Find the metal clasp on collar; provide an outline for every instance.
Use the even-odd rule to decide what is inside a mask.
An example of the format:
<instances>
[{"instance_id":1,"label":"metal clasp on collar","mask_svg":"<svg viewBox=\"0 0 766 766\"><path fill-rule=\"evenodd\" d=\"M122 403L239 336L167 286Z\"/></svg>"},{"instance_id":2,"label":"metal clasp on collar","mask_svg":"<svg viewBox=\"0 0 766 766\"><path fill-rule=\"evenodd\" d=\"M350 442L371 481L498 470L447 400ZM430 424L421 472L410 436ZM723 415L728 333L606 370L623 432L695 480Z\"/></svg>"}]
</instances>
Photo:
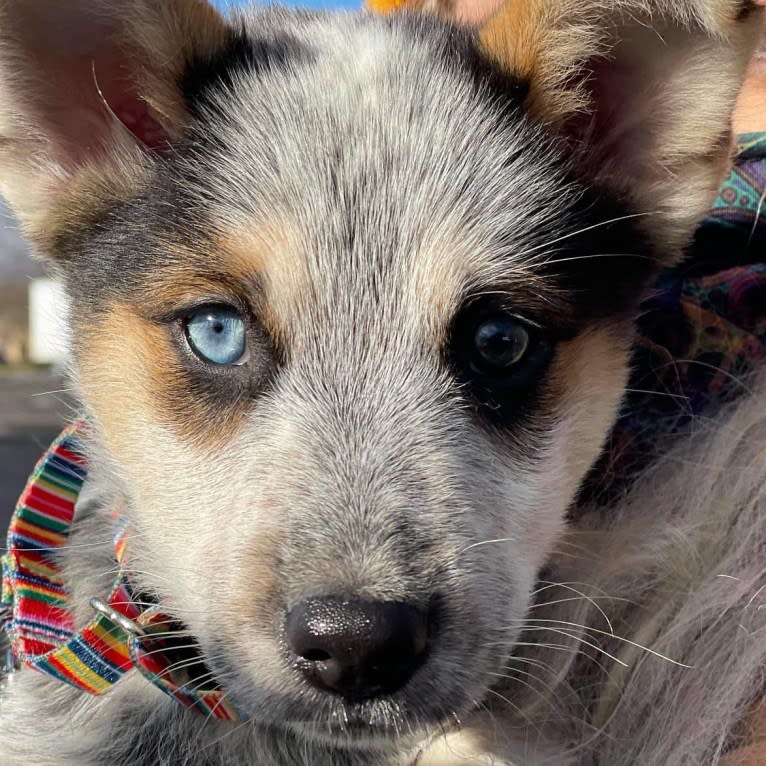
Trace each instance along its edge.
<instances>
[{"instance_id":1,"label":"metal clasp on collar","mask_svg":"<svg viewBox=\"0 0 766 766\"><path fill-rule=\"evenodd\" d=\"M0 675L10 675L20 668L15 656L12 645L11 638L8 632L8 627L13 618L13 604L0 604L0 663Z\"/></svg>"},{"instance_id":2,"label":"metal clasp on collar","mask_svg":"<svg viewBox=\"0 0 766 766\"><path fill-rule=\"evenodd\" d=\"M100 599L94 597L90 599L90 604L93 609L104 616L131 636L138 638L144 638L147 634L141 627L132 620L118 612Z\"/></svg>"}]
</instances>

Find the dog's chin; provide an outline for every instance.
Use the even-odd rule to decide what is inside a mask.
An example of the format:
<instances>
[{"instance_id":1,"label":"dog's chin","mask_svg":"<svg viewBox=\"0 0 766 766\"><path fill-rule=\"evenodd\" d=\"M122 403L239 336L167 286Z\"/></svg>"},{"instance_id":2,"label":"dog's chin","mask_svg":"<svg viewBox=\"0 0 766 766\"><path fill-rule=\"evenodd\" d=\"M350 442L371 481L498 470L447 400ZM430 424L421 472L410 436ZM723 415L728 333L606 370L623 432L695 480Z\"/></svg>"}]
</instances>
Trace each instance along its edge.
<instances>
[{"instance_id":1,"label":"dog's chin","mask_svg":"<svg viewBox=\"0 0 766 766\"><path fill-rule=\"evenodd\" d=\"M389 722L372 724L364 714L356 715L352 713L341 720L335 717L322 722L283 722L284 727L300 739L322 745L350 750L385 750L407 748L427 738L431 731L444 728L448 721L435 721L430 725L421 721L416 724L404 717L392 717Z\"/></svg>"},{"instance_id":2,"label":"dog's chin","mask_svg":"<svg viewBox=\"0 0 766 766\"><path fill-rule=\"evenodd\" d=\"M282 730L292 737L319 745L346 750L387 751L411 749L437 735L458 727L480 707L500 674L513 648L512 644L501 649L490 662L475 669L475 683L468 688L463 683L437 673L429 677L427 667L407 688L392 696L352 703L337 695L322 693L312 689L296 689L279 693L265 691L263 685L252 677L231 679L231 699L243 717L270 729Z\"/></svg>"},{"instance_id":3,"label":"dog's chin","mask_svg":"<svg viewBox=\"0 0 766 766\"><path fill-rule=\"evenodd\" d=\"M237 698L237 706L243 716L272 729L282 729L303 740L336 747L356 749L387 749L404 746L427 738L432 732L452 727L476 705L473 701L466 699L447 701L411 701L403 695L357 703L347 703L341 697L329 696L313 706L298 698L264 699L257 700Z\"/></svg>"}]
</instances>

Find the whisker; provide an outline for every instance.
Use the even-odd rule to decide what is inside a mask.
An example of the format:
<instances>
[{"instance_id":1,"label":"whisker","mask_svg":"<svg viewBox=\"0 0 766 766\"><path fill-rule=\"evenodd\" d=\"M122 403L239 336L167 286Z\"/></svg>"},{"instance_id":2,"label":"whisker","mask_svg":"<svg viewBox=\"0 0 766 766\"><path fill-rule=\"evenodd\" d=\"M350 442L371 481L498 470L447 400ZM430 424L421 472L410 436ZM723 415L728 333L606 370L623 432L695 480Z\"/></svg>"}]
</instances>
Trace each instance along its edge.
<instances>
[{"instance_id":1,"label":"whisker","mask_svg":"<svg viewBox=\"0 0 766 766\"><path fill-rule=\"evenodd\" d=\"M766 189L760 198L752 228L748 240L748 247L751 245L755 236L764 210L764 206L766 206Z\"/></svg>"},{"instance_id":2,"label":"whisker","mask_svg":"<svg viewBox=\"0 0 766 766\"><path fill-rule=\"evenodd\" d=\"M566 644L556 644L537 642L530 642L518 641L514 643L514 648L521 647L525 647L537 649L549 649L555 651L565 652L571 655L576 656L580 655L585 657L599 667L605 673L610 672L599 660L591 655L580 647ZM525 658L517 658L520 659L527 659Z\"/></svg>"},{"instance_id":3,"label":"whisker","mask_svg":"<svg viewBox=\"0 0 766 766\"><path fill-rule=\"evenodd\" d=\"M597 611L601 614L609 628L610 631L613 632L613 626L606 613L596 602L595 600L576 588L572 586L579 583L553 583L555 582L541 580L540 582L549 587L561 587L574 593L592 604ZM534 596L546 589L547 588L543 588L533 593Z\"/></svg>"},{"instance_id":4,"label":"whisker","mask_svg":"<svg viewBox=\"0 0 766 766\"><path fill-rule=\"evenodd\" d=\"M519 253L517 257L521 258L539 251L597 229L605 227L615 223L619 223L628 220L657 215L659 211L648 212L621 216L598 223L567 234Z\"/></svg>"},{"instance_id":5,"label":"whisker","mask_svg":"<svg viewBox=\"0 0 766 766\"><path fill-rule=\"evenodd\" d=\"M550 693L551 697L555 698L557 694L557 689L543 681L534 674L517 668L504 668L515 675L509 675L505 673L490 673L491 676L520 683L538 696L540 700L547 704L554 713L560 712L553 704L550 697L546 697L540 690L523 679L528 678L538 683ZM522 676L525 678L521 678L517 676Z\"/></svg>"},{"instance_id":6,"label":"whisker","mask_svg":"<svg viewBox=\"0 0 766 766\"><path fill-rule=\"evenodd\" d=\"M540 265L547 266L551 266L571 262L605 258L634 258L651 261L651 257L642 254L626 253L606 253L602 254L587 254L562 258L539 261Z\"/></svg>"},{"instance_id":7,"label":"whisker","mask_svg":"<svg viewBox=\"0 0 766 766\"><path fill-rule=\"evenodd\" d=\"M687 669L692 669L694 667L675 660L647 647L615 634L614 632L607 632L591 627L582 626L575 623L557 620L552 620L534 619L533 621L537 623L545 622L548 623L554 623L571 626L612 638L634 647L676 666ZM766 589L765 585L761 590Z\"/></svg>"},{"instance_id":8,"label":"whisker","mask_svg":"<svg viewBox=\"0 0 766 766\"><path fill-rule=\"evenodd\" d=\"M537 731L538 735L542 736L542 732L538 726L524 713L520 707L495 690L489 688L488 692L493 695L499 698L519 714L533 728Z\"/></svg>"},{"instance_id":9,"label":"whisker","mask_svg":"<svg viewBox=\"0 0 766 766\"><path fill-rule=\"evenodd\" d=\"M40 392L35 392L28 395L33 398L46 396L50 396L58 394L71 393L76 393L76 388L63 388L61 389L56 389L48 391ZM59 400L63 402L65 400Z\"/></svg>"},{"instance_id":10,"label":"whisker","mask_svg":"<svg viewBox=\"0 0 766 766\"><path fill-rule=\"evenodd\" d=\"M216 746L239 731L246 726L255 726L255 721L251 718L247 718L234 726L220 737L211 741L200 748L200 752L202 752Z\"/></svg>"},{"instance_id":11,"label":"whisker","mask_svg":"<svg viewBox=\"0 0 766 766\"><path fill-rule=\"evenodd\" d=\"M668 392L664 392L641 389L630 388L626 388L624 392L629 393L641 394L662 397L672 398L684 401L689 403L689 397L681 394L673 394Z\"/></svg>"},{"instance_id":12,"label":"whisker","mask_svg":"<svg viewBox=\"0 0 766 766\"><path fill-rule=\"evenodd\" d=\"M574 596L555 600L542 602L532 604L529 608L530 611L564 603L580 601L591 601L587 598ZM626 598L602 596L603 597L593 597L593 600L605 600L619 602L634 605L635 602Z\"/></svg>"},{"instance_id":13,"label":"whisker","mask_svg":"<svg viewBox=\"0 0 766 766\"><path fill-rule=\"evenodd\" d=\"M472 544L464 548L458 552L456 557L460 557L465 553L473 549L487 545L495 544L499 544L507 542L514 542L516 538L499 538L479 542Z\"/></svg>"},{"instance_id":14,"label":"whisker","mask_svg":"<svg viewBox=\"0 0 766 766\"><path fill-rule=\"evenodd\" d=\"M742 379L718 366L695 359L688 359L678 358L657 367L659 371L667 367L677 367L681 365L696 365L720 373L741 388L747 394L752 396L754 393L750 387Z\"/></svg>"},{"instance_id":15,"label":"whisker","mask_svg":"<svg viewBox=\"0 0 766 766\"><path fill-rule=\"evenodd\" d=\"M185 658L174 663L173 663L164 670L164 672L171 672L178 665L184 665L189 663L194 664L205 664L201 656L198 656L191 659ZM142 656L148 657L165 654L169 651L169 647L164 647L157 649L143 652ZM173 651L179 651L187 649L198 649L198 644L194 643L171 647Z\"/></svg>"},{"instance_id":16,"label":"whisker","mask_svg":"<svg viewBox=\"0 0 766 766\"><path fill-rule=\"evenodd\" d=\"M602 654L623 667L629 669L628 665L617 657L611 654L597 645L588 641L581 636L573 633L547 626L538 626L526 625L521 628L520 632L524 633L528 632L547 631L575 640Z\"/></svg>"},{"instance_id":17,"label":"whisker","mask_svg":"<svg viewBox=\"0 0 766 766\"><path fill-rule=\"evenodd\" d=\"M208 714L203 724L203 729L207 724L208 722L215 719L215 713L218 708L224 703L228 696L228 692L223 692L220 698L216 703Z\"/></svg>"}]
</instances>

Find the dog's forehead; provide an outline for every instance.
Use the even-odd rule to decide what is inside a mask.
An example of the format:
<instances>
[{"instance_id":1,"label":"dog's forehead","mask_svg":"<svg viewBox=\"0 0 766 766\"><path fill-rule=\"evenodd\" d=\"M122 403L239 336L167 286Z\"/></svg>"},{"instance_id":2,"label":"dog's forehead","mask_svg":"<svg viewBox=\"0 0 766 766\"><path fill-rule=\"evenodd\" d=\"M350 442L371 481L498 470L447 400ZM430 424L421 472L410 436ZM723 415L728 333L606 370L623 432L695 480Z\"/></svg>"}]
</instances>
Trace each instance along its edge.
<instances>
[{"instance_id":1,"label":"dog's forehead","mask_svg":"<svg viewBox=\"0 0 766 766\"><path fill-rule=\"evenodd\" d=\"M277 14L251 16L235 50L194 77L190 99L198 120L193 147L181 164L180 177L195 203L203 206L218 235L220 251L243 272L251 265L283 320L318 301L338 308L350 295L357 310L384 297L429 314L448 314L464 291L504 281L521 266L512 253L522 253L546 227L552 231L568 191L553 163L551 143L525 119L510 80L505 91L477 69L477 57L464 33L435 24L346 17L323 17L287 22Z\"/></svg>"},{"instance_id":2,"label":"dog's forehead","mask_svg":"<svg viewBox=\"0 0 766 766\"><path fill-rule=\"evenodd\" d=\"M522 316L572 332L585 322L629 310L653 260L641 255L647 245L634 229L624 205L578 178L560 143L523 111L523 90L481 58L467 33L433 21L347 16L298 16L267 12L253 14L217 55L193 65L183 81L192 122L185 143L165 158L144 191L120 204L93 232L83 231L81 251L75 252L78 316L86 317L133 296L133 309L146 318L163 318L204 300L235 298L253 306L272 336L293 345L297 335L323 336L363 322L388 336L405 333L441 345L461 305L478 295L498 294Z\"/></svg>"}]
</instances>

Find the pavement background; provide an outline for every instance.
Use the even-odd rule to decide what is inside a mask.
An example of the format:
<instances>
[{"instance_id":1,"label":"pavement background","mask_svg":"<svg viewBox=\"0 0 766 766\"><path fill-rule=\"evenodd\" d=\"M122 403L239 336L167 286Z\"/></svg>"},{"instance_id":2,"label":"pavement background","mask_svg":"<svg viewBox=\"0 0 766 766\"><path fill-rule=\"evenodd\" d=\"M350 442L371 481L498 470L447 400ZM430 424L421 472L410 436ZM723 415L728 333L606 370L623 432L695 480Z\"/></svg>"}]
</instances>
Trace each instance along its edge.
<instances>
[{"instance_id":1,"label":"pavement background","mask_svg":"<svg viewBox=\"0 0 766 766\"><path fill-rule=\"evenodd\" d=\"M71 399L62 390L66 384L58 377L46 372L34 371L17 372L1 371L0 379L0 549L4 548L5 531L18 498L36 462L70 416L72 411Z\"/></svg>"}]
</instances>

